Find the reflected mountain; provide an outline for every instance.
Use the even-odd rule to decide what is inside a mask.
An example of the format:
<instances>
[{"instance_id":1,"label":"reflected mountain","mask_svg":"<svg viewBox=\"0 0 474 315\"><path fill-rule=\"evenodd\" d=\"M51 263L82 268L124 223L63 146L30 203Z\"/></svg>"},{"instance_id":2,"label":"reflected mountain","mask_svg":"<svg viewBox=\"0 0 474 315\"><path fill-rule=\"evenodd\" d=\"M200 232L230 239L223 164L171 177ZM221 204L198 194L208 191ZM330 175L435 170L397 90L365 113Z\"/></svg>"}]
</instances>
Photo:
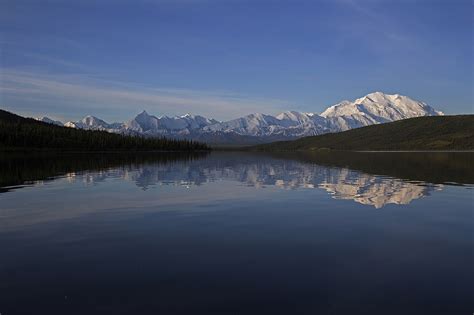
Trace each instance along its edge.
<instances>
[{"instance_id":1,"label":"reflected mountain","mask_svg":"<svg viewBox=\"0 0 474 315\"><path fill-rule=\"evenodd\" d=\"M434 191L443 189L444 185L457 184L472 185L471 153L412 153L408 154L394 153L362 153L295 155L268 155L230 152L198 155L150 154L139 156L135 155L67 156L44 156L36 157L28 156L2 157L0 171L3 191L8 191L17 185L35 184L61 177L72 183L81 182L88 185L97 185L109 179L116 179L131 182L144 191L156 186L169 185L190 187L218 181L230 181L257 188L272 187L284 189L322 189L331 194L334 199L349 200L379 208L389 204L407 205L414 200L431 195Z\"/></svg>"},{"instance_id":2,"label":"reflected mountain","mask_svg":"<svg viewBox=\"0 0 474 315\"><path fill-rule=\"evenodd\" d=\"M412 201L431 194L435 190L442 189L443 185L420 182L410 182L394 178L372 175L344 168L334 168L312 164L301 163L296 161L280 160L271 159L262 161L260 159L244 161L234 160L223 165L217 165L213 159L207 159L188 163L179 163L171 165L146 165L133 169L112 170L106 173L90 173L84 174L90 182L98 183L108 177L119 177L125 180L133 180L136 185L144 190L157 185L168 185L183 186L202 185L213 181L222 180L237 181L251 187L262 188L274 186L283 189L323 189L332 195L334 199L351 199L359 203L380 208L388 204L408 204Z\"/></svg>"},{"instance_id":3,"label":"reflected mountain","mask_svg":"<svg viewBox=\"0 0 474 315\"><path fill-rule=\"evenodd\" d=\"M320 183L319 187L325 189L328 193L332 194L334 199L338 199L353 200L361 204L374 206L376 208L381 208L388 204L406 205L415 200L425 196L429 196L432 191L442 189L443 186L438 184L416 183L409 182L398 179L386 177L369 175L360 172L347 169L337 169L328 181Z\"/></svg>"}]
</instances>

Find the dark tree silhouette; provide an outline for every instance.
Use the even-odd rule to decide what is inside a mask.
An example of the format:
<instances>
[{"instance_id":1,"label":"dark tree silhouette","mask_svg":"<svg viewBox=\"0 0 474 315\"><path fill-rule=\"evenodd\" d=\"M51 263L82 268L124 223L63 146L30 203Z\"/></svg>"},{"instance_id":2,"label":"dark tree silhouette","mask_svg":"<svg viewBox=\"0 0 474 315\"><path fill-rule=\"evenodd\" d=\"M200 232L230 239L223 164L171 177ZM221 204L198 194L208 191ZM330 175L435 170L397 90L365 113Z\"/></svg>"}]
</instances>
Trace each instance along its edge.
<instances>
[{"instance_id":1,"label":"dark tree silhouette","mask_svg":"<svg viewBox=\"0 0 474 315\"><path fill-rule=\"evenodd\" d=\"M205 144L188 140L184 140L168 139L163 137L159 138L115 134L104 131L97 131L83 130L58 126L19 116L0 109L0 148L7 149L47 149L68 150L91 151L206 151L211 149Z\"/></svg>"}]
</instances>

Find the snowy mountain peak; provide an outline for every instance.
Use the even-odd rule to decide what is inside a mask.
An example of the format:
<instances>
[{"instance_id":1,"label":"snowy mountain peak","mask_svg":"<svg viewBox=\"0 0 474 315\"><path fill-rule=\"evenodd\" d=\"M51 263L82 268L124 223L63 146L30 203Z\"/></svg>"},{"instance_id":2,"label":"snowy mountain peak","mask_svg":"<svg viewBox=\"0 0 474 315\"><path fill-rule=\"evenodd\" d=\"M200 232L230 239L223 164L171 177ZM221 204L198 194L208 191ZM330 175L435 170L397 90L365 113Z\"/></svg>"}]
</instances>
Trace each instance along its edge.
<instances>
[{"instance_id":1,"label":"snowy mountain peak","mask_svg":"<svg viewBox=\"0 0 474 315\"><path fill-rule=\"evenodd\" d=\"M70 121L65 123L64 126L67 127L84 129L93 130L102 130L111 131L112 126L110 125L106 122L94 116L89 115L78 121L74 122Z\"/></svg>"},{"instance_id":2,"label":"snowy mountain peak","mask_svg":"<svg viewBox=\"0 0 474 315\"><path fill-rule=\"evenodd\" d=\"M131 125L131 129L135 131L144 132L157 129L159 124L158 122L158 118L150 115L144 110L139 114L132 120L128 123Z\"/></svg>"},{"instance_id":3,"label":"snowy mountain peak","mask_svg":"<svg viewBox=\"0 0 474 315\"><path fill-rule=\"evenodd\" d=\"M400 94L388 94L378 91L366 95L353 101L346 100L329 107L320 114L294 111L286 111L274 116L261 113L255 113L231 120L222 122L197 115L188 114L171 117L150 115L144 110L134 118L124 123L109 124L95 116L87 116L79 122L69 122L63 125L70 127L97 130L105 130L111 132L126 134L138 134L150 136L187 137L201 140L207 137L211 139L216 135L231 139L241 136L275 140L284 140L332 132L337 132L370 125L394 121L413 117L443 115L443 113L434 109L425 103Z\"/></svg>"},{"instance_id":4,"label":"snowy mountain peak","mask_svg":"<svg viewBox=\"0 0 474 315\"><path fill-rule=\"evenodd\" d=\"M80 122L82 122L84 125L92 127L100 127L98 126L106 127L109 125L104 121L94 116L88 115L89 116L85 116Z\"/></svg>"},{"instance_id":5,"label":"snowy mountain peak","mask_svg":"<svg viewBox=\"0 0 474 315\"><path fill-rule=\"evenodd\" d=\"M279 119L296 119L302 116L306 116L306 114L300 112L294 111L286 111L281 113L276 116Z\"/></svg>"},{"instance_id":6,"label":"snowy mountain peak","mask_svg":"<svg viewBox=\"0 0 474 315\"><path fill-rule=\"evenodd\" d=\"M287 111L277 115L276 118L279 120L298 124L302 124L307 123L312 120L313 117L305 113L294 111Z\"/></svg>"},{"instance_id":7,"label":"snowy mountain peak","mask_svg":"<svg viewBox=\"0 0 474 315\"><path fill-rule=\"evenodd\" d=\"M386 94L382 92L373 92L355 100L354 102L344 101L330 107L323 112L321 116L329 120L329 124L331 128L337 131L341 131L373 124L383 123L403 119L415 117L443 115L443 113L435 110L431 107L424 103L399 94Z\"/></svg>"},{"instance_id":8,"label":"snowy mountain peak","mask_svg":"<svg viewBox=\"0 0 474 315\"><path fill-rule=\"evenodd\" d=\"M43 122L60 126L61 126L65 125L60 121L51 119L51 118L44 116L36 118L36 120Z\"/></svg>"},{"instance_id":9,"label":"snowy mountain peak","mask_svg":"<svg viewBox=\"0 0 474 315\"><path fill-rule=\"evenodd\" d=\"M143 110L142 112L136 115L134 119L140 119L147 120L154 116L149 115L147 112L148 111Z\"/></svg>"}]
</instances>

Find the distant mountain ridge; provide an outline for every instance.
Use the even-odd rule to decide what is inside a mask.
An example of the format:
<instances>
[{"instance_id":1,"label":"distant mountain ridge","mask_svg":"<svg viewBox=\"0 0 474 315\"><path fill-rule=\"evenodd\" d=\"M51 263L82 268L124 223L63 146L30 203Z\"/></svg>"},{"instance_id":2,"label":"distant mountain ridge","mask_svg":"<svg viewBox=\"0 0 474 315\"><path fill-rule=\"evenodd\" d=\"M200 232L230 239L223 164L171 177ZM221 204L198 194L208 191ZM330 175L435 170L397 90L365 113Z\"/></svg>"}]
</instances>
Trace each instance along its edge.
<instances>
[{"instance_id":1,"label":"distant mountain ridge","mask_svg":"<svg viewBox=\"0 0 474 315\"><path fill-rule=\"evenodd\" d=\"M197 115L196 116L188 114L174 117L162 116L156 117L144 111L129 121L110 124L94 116L87 116L76 122L66 122L64 126L75 128L91 130L101 130L114 133L129 134L136 134L154 137L159 136L164 136L176 138L184 138L203 141L211 143L259 143L280 140L289 140L328 133L339 132L361 127L415 117L444 115L425 103L397 94L385 94L381 92L374 92L353 101L343 101L328 108L320 114L291 111L284 112L275 116L258 113L223 122ZM41 121L57 124L61 123L42 116Z\"/></svg>"}]
</instances>

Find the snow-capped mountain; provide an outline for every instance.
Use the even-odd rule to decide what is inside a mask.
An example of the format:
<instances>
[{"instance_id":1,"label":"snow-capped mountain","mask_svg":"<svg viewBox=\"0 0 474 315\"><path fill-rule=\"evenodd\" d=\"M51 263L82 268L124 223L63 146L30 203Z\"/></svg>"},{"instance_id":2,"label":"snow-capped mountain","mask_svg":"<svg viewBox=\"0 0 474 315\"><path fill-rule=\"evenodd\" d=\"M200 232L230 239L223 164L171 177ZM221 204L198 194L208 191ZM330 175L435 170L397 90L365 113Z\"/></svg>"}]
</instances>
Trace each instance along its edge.
<instances>
[{"instance_id":1,"label":"snow-capped mountain","mask_svg":"<svg viewBox=\"0 0 474 315\"><path fill-rule=\"evenodd\" d=\"M81 120L76 122L72 122L70 121L64 124L64 126L68 127L84 129L93 130L103 130L108 131L106 130L114 129L114 126L109 124L102 120L96 117L90 115L85 117Z\"/></svg>"},{"instance_id":2,"label":"snow-capped mountain","mask_svg":"<svg viewBox=\"0 0 474 315\"><path fill-rule=\"evenodd\" d=\"M260 114L253 114L233 120L205 127L202 131L215 132L234 133L247 136L274 136L278 135L291 138L321 134L329 132L337 132L370 125L394 121L409 118L423 116L443 115L443 113L435 110L426 104L398 94L390 95L379 92L374 92L352 102L344 101L330 107L319 115L315 113L304 113L292 111L285 112L275 116Z\"/></svg>"},{"instance_id":3,"label":"snow-capped mountain","mask_svg":"<svg viewBox=\"0 0 474 315\"><path fill-rule=\"evenodd\" d=\"M36 118L36 120L47 123L56 125L63 126L63 123L60 121L54 120L49 118L45 116L41 117Z\"/></svg>"},{"instance_id":4,"label":"snow-capped mountain","mask_svg":"<svg viewBox=\"0 0 474 315\"><path fill-rule=\"evenodd\" d=\"M116 133L135 134L140 134L152 136L167 135L184 135L189 134L193 131L204 127L210 125L218 123L218 120L210 119L200 116L195 116L188 114L181 116L172 117L164 116L157 117L149 114L145 111L130 120L122 123L114 123L110 124L94 116L85 116L82 120L74 122L70 121L64 124L64 126L68 127L92 130L102 130Z\"/></svg>"},{"instance_id":5,"label":"snow-capped mountain","mask_svg":"<svg viewBox=\"0 0 474 315\"><path fill-rule=\"evenodd\" d=\"M213 119L209 119L202 116L195 116L188 114L181 116L170 117L164 116L157 117L148 114L145 110L133 119L123 124L121 128L123 132L132 131L140 134L153 135L166 135L170 134L175 135L187 135L196 130L218 123L218 121Z\"/></svg>"},{"instance_id":6,"label":"snow-capped mountain","mask_svg":"<svg viewBox=\"0 0 474 315\"><path fill-rule=\"evenodd\" d=\"M293 139L306 136L317 135L332 132L338 132L360 127L414 117L443 115L443 113L434 109L425 103L397 94L390 95L379 92L374 92L353 101L343 101L328 108L320 114L291 111L284 112L275 116L258 113L223 122L201 116L187 115L173 117L163 116L156 117L144 111L127 122L110 124L94 116L87 116L76 122L67 122L64 126L76 128L95 130L103 130L116 133L129 134L137 134L149 136L164 136L193 139L210 142L235 142L245 138L247 142L267 142L277 140ZM58 123L44 116L41 121Z\"/></svg>"},{"instance_id":7,"label":"snow-capped mountain","mask_svg":"<svg viewBox=\"0 0 474 315\"><path fill-rule=\"evenodd\" d=\"M344 101L330 107L323 112L321 116L327 119L329 129L333 131L341 131L369 125L394 121L409 118L424 116L430 116L443 115L443 113L435 110L426 104L398 94L390 95L379 92L375 92L367 95L352 102L348 101Z\"/></svg>"},{"instance_id":8,"label":"snow-capped mountain","mask_svg":"<svg viewBox=\"0 0 474 315\"><path fill-rule=\"evenodd\" d=\"M331 132L326 126L325 119L317 114L296 112L297 111L288 111L279 114L276 116L266 115L258 113L252 114L233 120L216 124L203 128L203 132L214 132L233 133L245 136L255 136L260 137L279 136L283 139L286 137L293 138L312 135L316 135L324 133Z\"/></svg>"}]
</instances>

